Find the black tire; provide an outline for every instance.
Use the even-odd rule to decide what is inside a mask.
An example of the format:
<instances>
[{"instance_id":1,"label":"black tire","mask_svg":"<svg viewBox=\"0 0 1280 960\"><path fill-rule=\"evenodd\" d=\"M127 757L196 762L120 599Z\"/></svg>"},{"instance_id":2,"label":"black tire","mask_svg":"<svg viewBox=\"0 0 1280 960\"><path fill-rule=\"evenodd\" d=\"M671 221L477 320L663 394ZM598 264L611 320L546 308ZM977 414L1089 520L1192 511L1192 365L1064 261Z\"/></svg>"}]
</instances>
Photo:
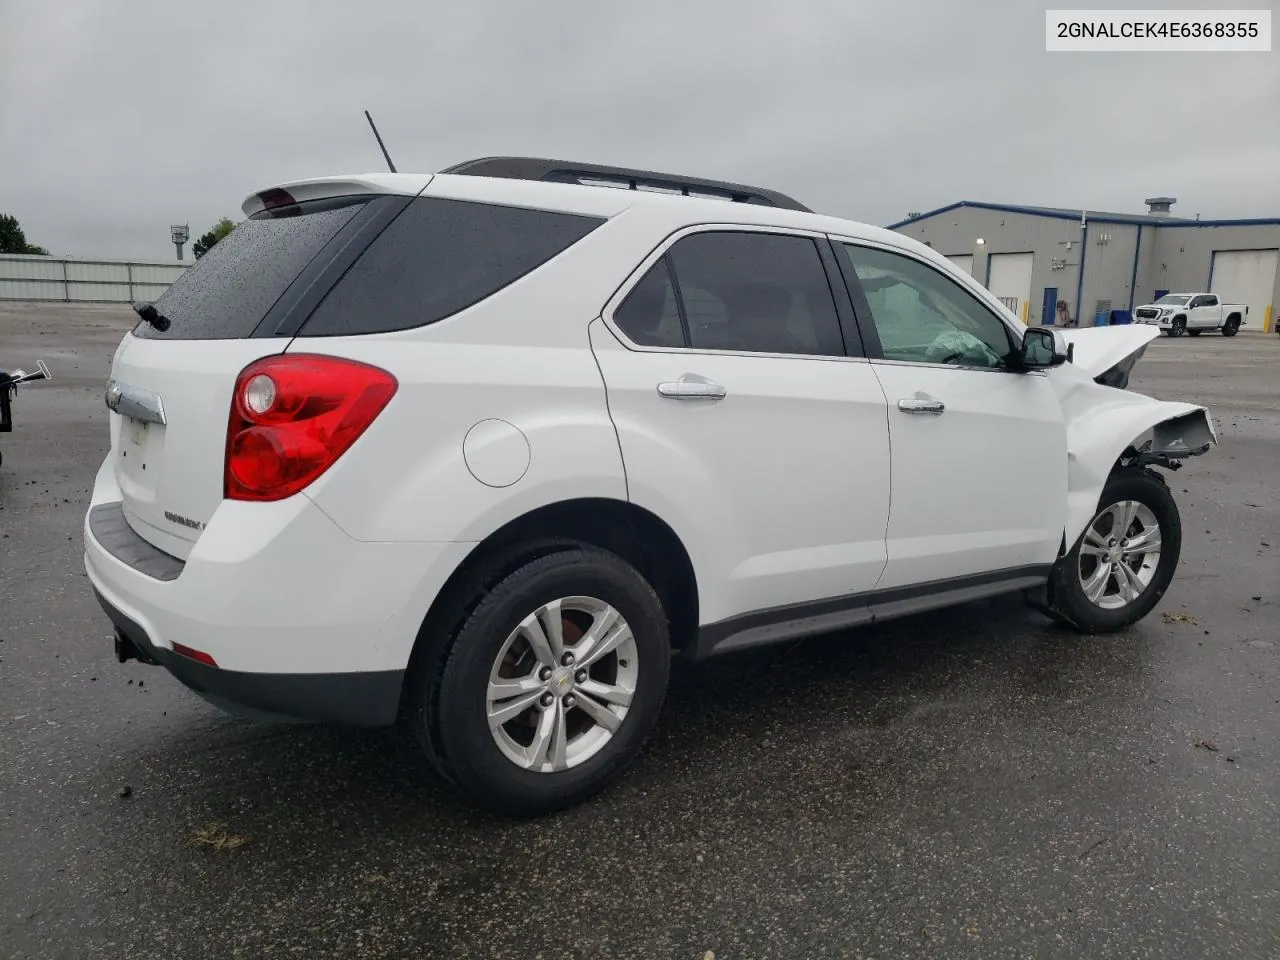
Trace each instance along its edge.
<instances>
[{"instance_id":1,"label":"black tire","mask_svg":"<svg viewBox=\"0 0 1280 960\"><path fill-rule=\"evenodd\" d=\"M1048 586L1048 601L1050 612L1062 621L1078 629L1092 633L1122 630L1145 617L1164 595L1176 571L1181 548L1181 525L1177 505L1162 477L1150 469L1131 469L1116 471L1107 482L1095 513L1095 518L1111 505L1125 501L1135 501L1146 506L1154 516L1160 529L1161 553L1153 577L1141 594L1131 602L1117 609L1106 609L1089 600L1080 581L1080 552L1085 539L1084 533L1054 567Z\"/></svg>"},{"instance_id":2,"label":"black tire","mask_svg":"<svg viewBox=\"0 0 1280 960\"><path fill-rule=\"evenodd\" d=\"M1185 317L1176 317L1172 322L1170 330L1170 336L1175 337L1179 337L1183 335L1187 332L1187 321Z\"/></svg>"},{"instance_id":3,"label":"black tire","mask_svg":"<svg viewBox=\"0 0 1280 960\"><path fill-rule=\"evenodd\" d=\"M608 786L636 760L658 717L667 689L671 654L667 618L657 594L637 570L614 554L592 547L566 548L525 562L486 592L450 639L444 658L424 659L420 669L432 669L431 659L440 666L437 678L414 678L415 701L410 712L411 723L437 763L446 767L447 778L475 803L503 815L527 816L547 813L578 804ZM489 728L485 704L490 672L508 637L523 619L546 603L566 596L587 596L607 602L625 618L635 640L638 663L635 691L624 720L598 753L561 772L536 772L519 766L501 752Z\"/></svg>"},{"instance_id":4,"label":"black tire","mask_svg":"<svg viewBox=\"0 0 1280 960\"><path fill-rule=\"evenodd\" d=\"M1235 336L1239 329L1240 321L1238 317L1232 316L1227 319L1221 330L1222 336L1227 337Z\"/></svg>"},{"instance_id":5,"label":"black tire","mask_svg":"<svg viewBox=\"0 0 1280 960\"><path fill-rule=\"evenodd\" d=\"M1187 335L1195 337L1200 335L1203 331L1196 329L1190 329L1186 331Z\"/></svg>"}]
</instances>

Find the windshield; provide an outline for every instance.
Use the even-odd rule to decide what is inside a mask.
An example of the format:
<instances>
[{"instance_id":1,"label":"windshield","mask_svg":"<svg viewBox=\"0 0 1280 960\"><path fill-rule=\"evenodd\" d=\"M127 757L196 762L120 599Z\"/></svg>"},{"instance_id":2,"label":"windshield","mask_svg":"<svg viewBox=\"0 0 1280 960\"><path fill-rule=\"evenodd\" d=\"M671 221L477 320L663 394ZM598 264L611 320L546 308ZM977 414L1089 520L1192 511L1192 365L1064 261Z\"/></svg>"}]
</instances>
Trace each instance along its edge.
<instances>
[{"instance_id":1,"label":"windshield","mask_svg":"<svg viewBox=\"0 0 1280 960\"><path fill-rule=\"evenodd\" d=\"M1187 296L1175 295L1166 295L1155 301L1156 304L1171 305L1184 305L1191 299Z\"/></svg>"}]
</instances>

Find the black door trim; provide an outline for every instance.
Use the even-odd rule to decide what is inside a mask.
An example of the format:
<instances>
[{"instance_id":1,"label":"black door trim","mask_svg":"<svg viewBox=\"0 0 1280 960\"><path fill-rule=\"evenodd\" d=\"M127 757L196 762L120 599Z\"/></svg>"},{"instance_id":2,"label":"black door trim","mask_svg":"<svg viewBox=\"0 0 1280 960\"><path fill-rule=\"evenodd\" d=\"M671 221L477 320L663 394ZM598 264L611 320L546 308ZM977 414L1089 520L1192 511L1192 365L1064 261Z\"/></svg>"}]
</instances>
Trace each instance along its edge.
<instances>
[{"instance_id":1,"label":"black door trim","mask_svg":"<svg viewBox=\"0 0 1280 960\"><path fill-rule=\"evenodd\" d=\"M1048 579L1053 565L1046 564L1013 568L915 585L757 611L700 627L694 642L685 651L689 660L700 660L721 654L892 619L912 614L1042 586Z\"/></svg>"}]
</instances>

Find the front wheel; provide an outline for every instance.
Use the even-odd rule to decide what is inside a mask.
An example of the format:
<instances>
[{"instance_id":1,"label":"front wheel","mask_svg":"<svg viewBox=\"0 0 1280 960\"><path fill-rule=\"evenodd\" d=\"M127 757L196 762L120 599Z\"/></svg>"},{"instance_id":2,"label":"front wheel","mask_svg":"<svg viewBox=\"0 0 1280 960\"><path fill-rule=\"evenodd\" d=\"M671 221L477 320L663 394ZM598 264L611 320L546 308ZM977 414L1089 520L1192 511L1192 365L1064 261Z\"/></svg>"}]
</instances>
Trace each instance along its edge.
<instances>
[{"instance_id":1,"label":"front wheel","mask_svg":"<svg viewBox=\"0 0 1280 960\"><path fill-rule=\"evenodd\" d=\"M476 802L502 814L527 815L550 812L581 802L613 781L635 760L656 721L666 692L671 656L666 616L658 596L639 572L615 555L593 547L562 549L526 563L487 592L455 634L436 683L416 685L436 692L416 705L415 720L419 734L440 744L440 759L452 780Z\"/></svg>"},{"instance_id":2,"label":"front wheel","mask_svg":"<svg viewBox=\"0 0 1280 960\"><path fill-rule=\"evenodd\" d=\"M1170 330L1170 336L1175 337L1179 337L1187 332L1187 320L1183 317L1178 317L1173 320Z\"/></svg>"},{"instance_id":3,"label":"front wheel","mask_svg":"<svg viewBox=\"0 0 1280 960\"><path fill-rule=\"evenodd\" d=\"M1176 503L1161 477L1148 469L1126 469L1113 474L1106 484L1096 514L1072 549L1057 562L1049 582L1049 608L1061 619L1089 633L1121 630L1146 616L1165 593L1177 568L1181 543L1181 525Z\"/></svg>"}]
</instances>

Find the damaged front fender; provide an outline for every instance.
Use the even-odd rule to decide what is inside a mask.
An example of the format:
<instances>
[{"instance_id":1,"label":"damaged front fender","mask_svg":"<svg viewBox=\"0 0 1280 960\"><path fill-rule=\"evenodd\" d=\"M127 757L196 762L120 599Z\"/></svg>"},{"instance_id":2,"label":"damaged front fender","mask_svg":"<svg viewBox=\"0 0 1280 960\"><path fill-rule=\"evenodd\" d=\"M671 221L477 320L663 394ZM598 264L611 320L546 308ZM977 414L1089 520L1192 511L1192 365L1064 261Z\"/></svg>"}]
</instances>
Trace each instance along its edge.
<instances>
[{"instance_id":1,"label":"damaged front fender","mask_svg":"<svg viewBox=\"0 0 1280 960\"><path fill-rule=\"evenodd\" d=\"M1183 459L1205 453L1218 440L1207 408L1188 403L1157 400L1125 389L1132 365L1159 332L1151 328L1114 327L1072 332L1067 341L1074 344L1073 361L1054 370L1051 376L1060 397L1067 434L1068 468L1068 505L1064 538L1064 549L1074 544L1096 512L1105 482L1117 467L1153 464L1176 470Z\"/></svg>"}]
</instances>

